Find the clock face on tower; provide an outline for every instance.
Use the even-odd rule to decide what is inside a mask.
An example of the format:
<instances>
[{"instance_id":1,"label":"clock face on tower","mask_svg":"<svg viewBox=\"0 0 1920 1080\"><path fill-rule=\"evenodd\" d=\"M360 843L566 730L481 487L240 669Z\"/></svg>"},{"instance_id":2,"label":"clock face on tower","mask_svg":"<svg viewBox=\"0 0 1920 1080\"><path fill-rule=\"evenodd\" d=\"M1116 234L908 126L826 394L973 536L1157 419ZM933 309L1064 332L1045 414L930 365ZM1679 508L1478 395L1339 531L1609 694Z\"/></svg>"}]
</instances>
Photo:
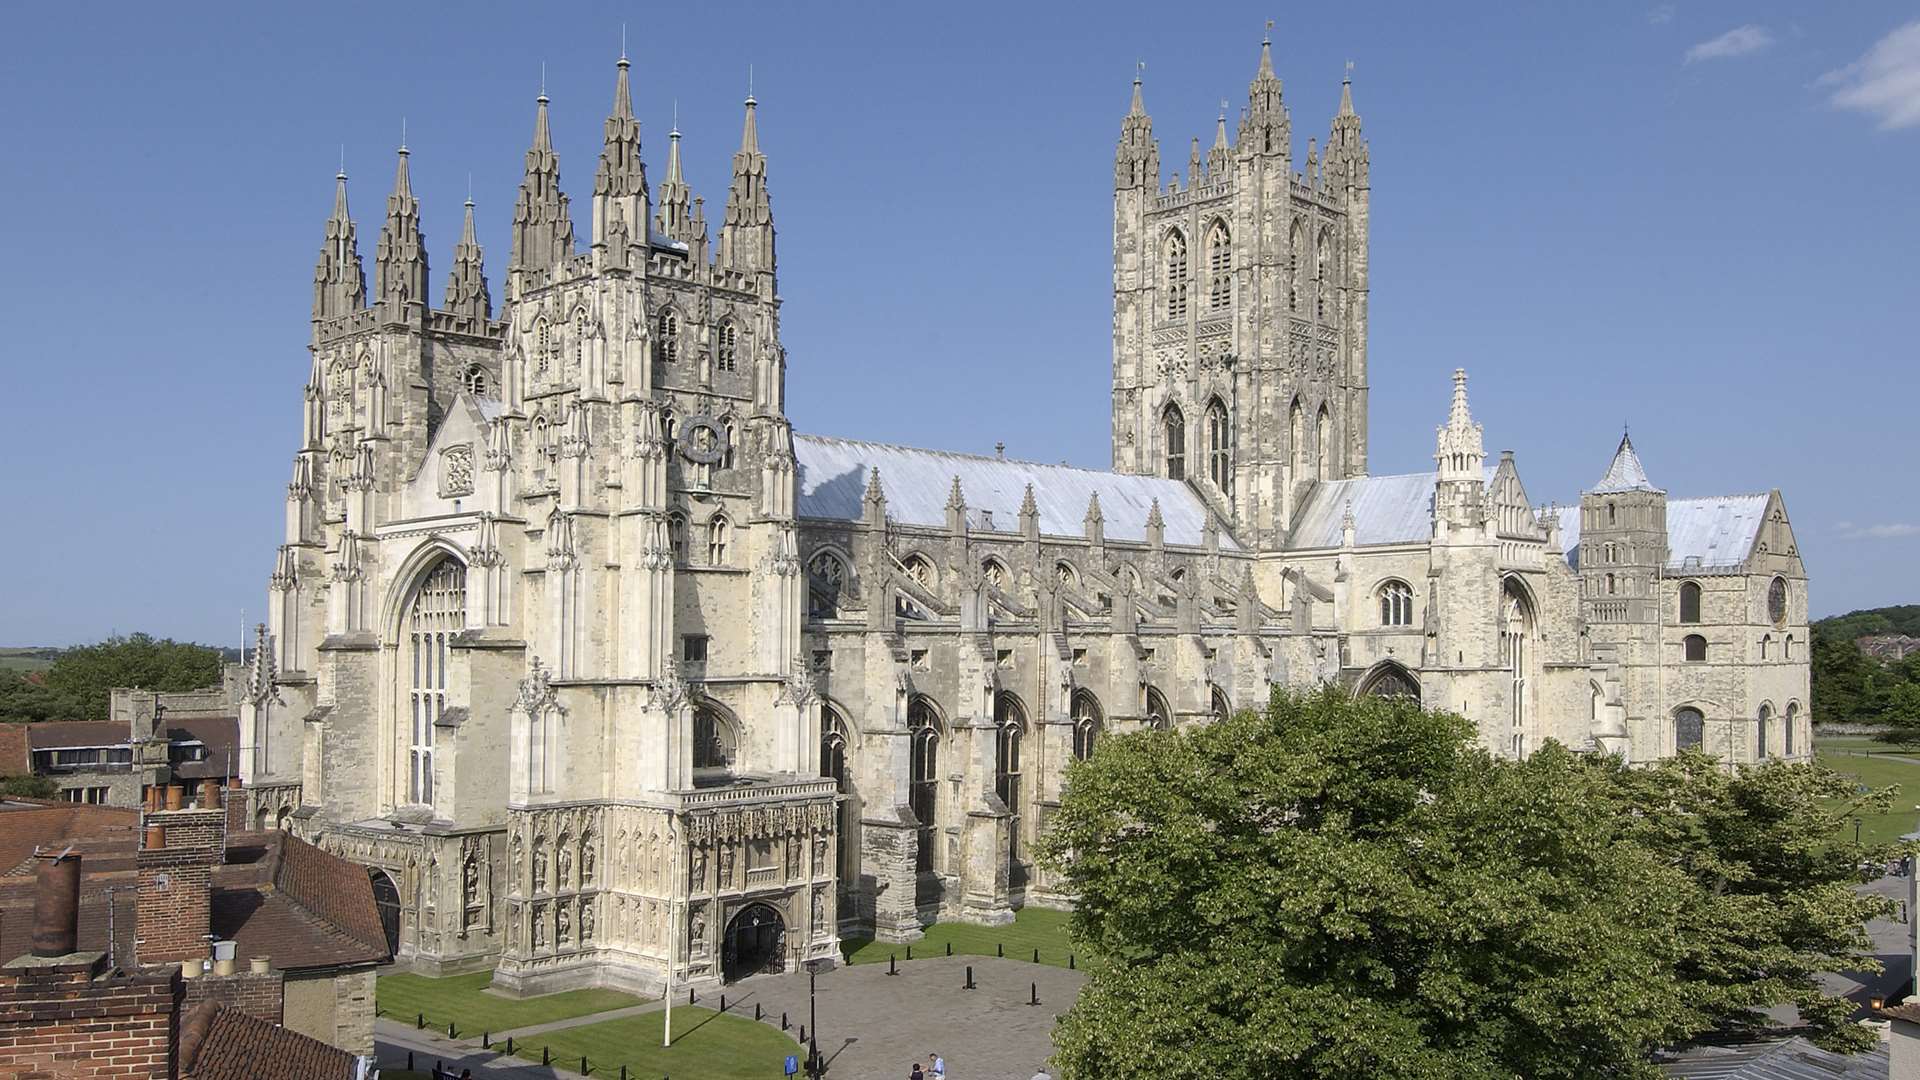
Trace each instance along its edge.
<instances>
[{"instance_id":1,"label":"clock face on tower","mask_svg":"<svg viewBox=\"0 0 1920 1080\"><path fill-rule=\"evenodd\" d=\"M677 444L678 451L684 458L695 463L711 465L719 462L724 453L724 436L712 418L708 416L696 416L688 419L682 427Z\"/></svg>"}]
</instances>

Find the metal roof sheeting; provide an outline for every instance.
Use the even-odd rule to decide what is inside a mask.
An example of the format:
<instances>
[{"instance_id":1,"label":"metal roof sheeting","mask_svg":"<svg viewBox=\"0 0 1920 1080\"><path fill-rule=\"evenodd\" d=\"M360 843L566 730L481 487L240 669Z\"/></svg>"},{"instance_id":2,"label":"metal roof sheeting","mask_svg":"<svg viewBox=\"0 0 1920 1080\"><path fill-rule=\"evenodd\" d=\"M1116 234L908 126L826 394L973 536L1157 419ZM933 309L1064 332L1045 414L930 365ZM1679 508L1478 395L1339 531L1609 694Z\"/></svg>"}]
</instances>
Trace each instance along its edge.
<instances>
[{"instance_id":1,"label":"metal roof sheeting","mask_svg":"<svg viewBox=\"0 0 1920 1080\"><path fill-rule=\"evenodd\" d=\"M1042 535L1084 537L1084 521L1091 496L1098 494L1107 539L1143 542L1152 501L1159 500L1166 544L1202 545L1208 506L1182 481L821 436L795 434L793 443L799 470L798 514L802 517L852 521L863 518L868 471L878 468L890 518L902 524L937 527L946 525L946 507L954 477L959 477L971 527L1016 533L1026 486L1032 484ZM1221 550L1238 550L1224 529L1219 540Z\"/></svg>"},{"instance_id":2,"label":"metal roof sheeting","mask_svg":"<svg viewBox=\"0 0 1920 1080\"><path fill-rule=\"evenodd\" d=\"M1666 513L1669 548L1668 570L1706 570L1739 566L1745 562L1753 550L1770 496L1762 494L1754 494L1668 500ZM1562 542L1569 564L1579 567L1580 511L1579 506L1558 506Z\"/></svg>"},{"instance_id":3,"label":"metal roof sheeting","mask_svg":"<svg viewBox=\"0 0 1920 1080\"><path fill-rule=\"evenodd\" d=\"M1435 471L1422 473L1364 477L1315 484L1291 533L1287 547L1294 550L1339 547L1342 543L1342 521L1349 502L1356 520L1356 546L1423 542L1431 539L1433 498L1438 475ZM1491 485L1498 468L1497 464L1484 467L1485 480Z\"/></svg>"},{"instance_id":4,"label":"metal roof sheeting","mask_svg":"<svg viewBox=\"0 0 1920 1080\"><path fill-rule=\"evenodd\" d=\"M1684 1080L1886 1080L1890 1072L1889 1052L1885 1043L1853 1057L1824 1050L1797 1036L1783 1040L1735 1046L1697 1048L1659 1061L1658 1068L1666 1075Z\"/></svg>"}]
</instances>

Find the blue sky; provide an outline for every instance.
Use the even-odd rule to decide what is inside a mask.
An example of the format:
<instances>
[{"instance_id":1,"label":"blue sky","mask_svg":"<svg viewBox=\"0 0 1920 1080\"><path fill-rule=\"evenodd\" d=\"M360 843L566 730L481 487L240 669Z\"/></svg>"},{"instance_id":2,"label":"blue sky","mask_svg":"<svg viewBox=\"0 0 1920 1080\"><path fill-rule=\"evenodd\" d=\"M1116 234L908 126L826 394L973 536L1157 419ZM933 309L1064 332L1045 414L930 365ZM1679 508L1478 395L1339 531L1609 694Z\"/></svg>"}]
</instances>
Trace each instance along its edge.
<instances>
[{"instance_id":1,"label":"blue sky","mask_svg":"<svg viewBox=\"0 0 1920 1080\"><path fill-rule=\"evenodd\" d=\"M228 643L262 612L306 378L311 275L343 143L364 257L370 259L404 119L437 289L442 288L470 177L491 272L499 274L543 61L565 188L583 212L625 22L643 134L657 183L676 102L689 179L717 221L752 63L779 237L791 415L802 430L853 436L1099 466L1108 460L1112 154L1137 59L1166 169L1183 168L1188 137L1210 135L1220 100L1243 103L1266 17L1299 142L1326 131L1347 59L1373 157L1372 462L1377 473L1427 469L1454 367L1465 366L1490 449L1513 448L1534 501L1568 500L1599 477L1626 422L1654 480L1677 496L1782 489L1812 575L1816 614L1920 599L1920 483L1912 477L1920 198L1920 25L1905 4L1205 5L1205 14L1169 18L1180 5L627 5L463 7L325 5L27 5L10 11L0 79L3 352L0 441L15 510L0 539L0 644L67 643L135 630Z\"/></svg>"}]
</instances>

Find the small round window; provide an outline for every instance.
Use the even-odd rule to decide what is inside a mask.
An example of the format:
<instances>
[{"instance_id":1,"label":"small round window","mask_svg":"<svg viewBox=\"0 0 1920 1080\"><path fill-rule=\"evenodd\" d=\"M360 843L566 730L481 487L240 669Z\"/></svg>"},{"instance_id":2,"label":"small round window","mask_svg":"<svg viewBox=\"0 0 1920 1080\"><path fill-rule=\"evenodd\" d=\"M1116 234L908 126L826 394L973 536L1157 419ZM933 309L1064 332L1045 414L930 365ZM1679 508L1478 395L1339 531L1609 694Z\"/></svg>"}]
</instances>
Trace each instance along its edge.
<instances>
[{"instance_id":1,"label":"small round window","mask_svg":"<svg viewBox=\"0 0 1920 1080\"><path fill-rule=\"evenodd\" d=\"M1767 602L1768 617L1775 626L1784 626L1787 620L1787 586L1784 578L1776 577L1770 583Z\"/></svg>"}]
</instances>

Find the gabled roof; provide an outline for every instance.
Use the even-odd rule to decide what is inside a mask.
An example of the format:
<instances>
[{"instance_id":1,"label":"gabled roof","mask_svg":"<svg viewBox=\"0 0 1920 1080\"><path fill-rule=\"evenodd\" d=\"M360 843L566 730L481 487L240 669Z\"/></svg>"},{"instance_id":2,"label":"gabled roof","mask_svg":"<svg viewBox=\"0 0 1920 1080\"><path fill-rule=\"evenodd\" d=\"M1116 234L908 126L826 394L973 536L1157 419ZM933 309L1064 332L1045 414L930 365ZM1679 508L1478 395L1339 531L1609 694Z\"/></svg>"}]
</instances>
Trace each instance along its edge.
<instances>
[{"instance_id":1,"label":"gabled roof","mask_svg":"<svg viewBox=\"0 0 1920 1080\"><path fill-rule=\"evenodd\" d=\"M837 438L795 434L794 448L799 467L798 515L802 517L850 521L861 520L869 471L878 468L890 518L905 525L944 527L947 501L955 476L960 479L971 528L984 528L989 516L993 532L1017 533L1025 488L1032 484L1042 535L1079 537L1085 534L1084 521L1091 497L1098 494L1107 539L1144 542L1151 503L1160 502L1166 544L1201 546L1208 510L1204 500L1182 481ZM1219 544L1224 551L1237 548L1223 529Z\"/></svg>"},{"instance_id":2,"label":"gabled roof","mask_svg":"<svg viewBox=\"0 0 1920 1080\"><path fill-rule=\"evenodd\" d=\"M1432 536L1433 496L1439 473L1431 472L1364 477L1315 483L1288 537L1288 550L1339 547L1342 542L1343 520L1350 503L1355 521L1357 546L1426 542ZM1484 467L1485 480L1491 485L1500 466Z\"/></svg>"},{"instance_id":3,"label":"gabled roof","mask_svg":"<svg viewBox=\"0 0 1920 1080\"><path fill-rule=\"evenodd\" d=\"M190 1012L183 1023L180 1038L181 1075L192 1080L253 1080L260 1077L296 1077L317 1080L354 1080L359 1074L357 1056L311 1037L207 1000Z\"/></svg>"},{"instance_id":4,"label":"gabled roof","mask_svg":"<svg viewBox=\"0 0 1920 1080\"><path fill-rule=\"evenodd\" d=\"M210 931L236 943L236 959L268 956L276 968L291 970L383 963L389 957L368 874L359 867L289 835L275 832L262 834L238 834L230 840L228 862L215 870L212 881ZM247 855L255 856L251 862L239 861Z\"/></svg>"},{"instance_id":5,"label":"gabled roof","mask_svg":"<svg viewBox=\"0 0 1920 1080\"><path fill-rule=\"evenodd\" d=\"M1744 564L1754 549L1770 497L1764 493L1667 500L1666 509L1669 553L1666 569L1682 571L1728 569ZM1580 513L1579 506L1558 506L1562 545L1570 565L1579 567Z\"/></svg>"},{"instance_id":6,"label":"gabled roof","mask_svg":"<svg viewBox=\"0 0 1920 1080\"><path fill-rule=\"evenodd\" d=\"M1890 1065L1886 1044L1856 1055L1845 1055L1820 1049L1802 1037L1793 1038L1732 1046L1694 1048L1658 1061L1658 1068L1667 1075L1682 1080L1888 1080Z\"/></svg>"}]
</instances>

